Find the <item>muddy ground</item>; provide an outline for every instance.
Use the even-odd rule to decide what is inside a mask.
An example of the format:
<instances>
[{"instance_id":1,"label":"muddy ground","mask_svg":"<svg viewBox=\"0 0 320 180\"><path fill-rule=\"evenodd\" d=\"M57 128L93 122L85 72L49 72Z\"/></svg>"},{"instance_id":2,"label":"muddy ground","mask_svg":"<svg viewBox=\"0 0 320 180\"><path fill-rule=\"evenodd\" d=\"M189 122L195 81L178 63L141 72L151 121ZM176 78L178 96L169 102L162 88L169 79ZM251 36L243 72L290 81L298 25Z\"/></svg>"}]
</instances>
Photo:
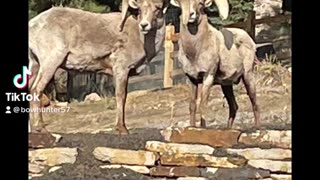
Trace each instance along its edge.
<instances>
[{"instance_id":1,"label":"muddy ground","mask_svg":"<svg viewBox=\"0 0 320 180\"><path fill-rule=\"evenodd\" d=\"M75 147L79 148L79 155L75 164L71 165L63 165L63 168L39 178L32 178L43 180L60 180L64 179L69 180L77 179L82 180L123 179L127 180L150 179L152 178L125 169L115 170L98 169L102 163L94 159L92 152L95 147L101 146L130 149L144 149L145 142L148 140L162 140L158 129L162 129L171 126L189 126L189 104L190 88L186 85L179 85L170 89L164 90L151 90L131 92L128 96L126 111L126 120L130 135L120 137L113 129L115 124L115 99L112 97L103 98L100 102L73 102L67 105L71 108L67 113L48 113L44 114L44 121L48 124L47 127L50 132L62 134L63 138L57 146L66 147ZM262 128L267 129L291 129L291 74L287 69L280 66L268 64L264 64L257 67L256 72L256 78L258 102L261 108L261 116ZM212 88L207 111L205 113L208 127L223 129L226 127L228 114L228 106L226 101L223 97L221 89L218 85ZM236 98L239 106L239 110L235 122L235 129L250 130L254 123L253 115L250 102L244 87L241 83L234 87Z\"/></svg>"}]
</instances>

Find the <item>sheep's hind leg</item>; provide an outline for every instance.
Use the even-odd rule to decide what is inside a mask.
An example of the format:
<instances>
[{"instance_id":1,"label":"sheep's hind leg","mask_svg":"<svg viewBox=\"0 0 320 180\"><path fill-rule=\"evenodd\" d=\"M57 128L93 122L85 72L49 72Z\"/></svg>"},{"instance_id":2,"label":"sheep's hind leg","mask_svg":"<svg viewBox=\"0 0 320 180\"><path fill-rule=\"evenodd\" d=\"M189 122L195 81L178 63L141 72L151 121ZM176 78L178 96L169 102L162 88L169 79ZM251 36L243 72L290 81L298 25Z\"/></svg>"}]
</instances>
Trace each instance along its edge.
<instances>
[{"instance_id":1,"label":"sheep's hind leg","mask_svg":"<svg viewBox=\"0 0 320 180\"><path fill-rule=\"evenodd\" d=\"M229 108L229 116L227 128L232 128L236 114L238 109L238 105L235 98L233 90L233 86L231 85L221 85L224 96L226 97Z\"/></svg>"},{"instance_id":2,"label":"sheep's hind leg","mask_svg":"<svg viewBox=\"0 0 320 180\"><path fill-rule=\"evenodd\" d=\"M37 133L41 132L42 133L47 133L47 131L44 124L42 114L41 112L35 112L33 111L40 108L41 108L41 101L33 100L31 101L30 102L30 109L34 110L31 112L29 114L29 120L31 132ZM37 81L40 83L34 84L36 85L35 88L30 90L30 92L32 95L34 94L38 95L39 99L41 99L42 93L40 89L42 88L37 85L38 84L41 86L42 86L43 82L41 81L42 77L42 75L41 68L39 72L37 75L40 81Z\"/></svg>"},{"instance_id":3,"label":"sheep's hind leg","mask_svg":"<svg viewBox=\"0 0 320 180\"><path fill-rule=\"evenodd\" d=\"M37 76L40 66L36 59L35 55L34 55L30 49L29 50L29 63L28 68L32 73L32 74L28 81L28 88L31 89L31 87L33 84Z\"/></svg>"},{"instance_id":4,"label":"sheep's hind leg","mask_svg":"<svg viewBox=\"0 0 320 180\"><path fill-rule=\"evenodd\" d=\"M58 65L55 66L51 64L50 66L41 66L37 75L37 79L33 87L30 91L31 94L37 94L40 100L43 94L43 91L50 80L53 76L55 72L58 67ZM29 116L31 121L33 121L31 128L32 133L33 132L40 132L44 133L49 132L45 129L45 125L43 121L42 113L40 110L42 106L42 102L34 100L30 102L30 108L34 111L30 112ZM36 111L37 110L38 112L33 112Z\"/></svg>"},{"instance_id":5,"label":"sheep's hind leg","mask_svg":"<svg viewBox=\"0 0 320 180\"><path fill-rule=\"evenodd\" d=\"M28 68L32 73L32 74L28 81L28 87L32 95L34 92L36 92L31 90L31 86L33 85L36 78L37 78L40 66L36 59L35 55L32 53L30 49L29 50L29 64ZM28 124L29 128L28 132L32 132L31 131L35 132L37 131L36 129L31 127L32 126L30 121L34 119L32 113L29 113L29 117ZM38 103L36 102L30 101L30 108L36 106L35 103ZM41 131L41 128L37 130Z\"/></svg>"},{"instance_id":6,"label":"sheep's hind leg","mask_svg":"<svg viewBox=\"0 0 320 180\"><path fill-rule=\"evenodd\" d=\"M253 76L253 72L250 71L245 73L242 78L249 97L251 102L254 115L255 121L255 127L258 128L260 127L260 108L258 104L257 105L256 94L256 88L254 82Z\"/></svg>"},{"instance_id":7,"label":"sheep's hind leg","mask_svg":"<svg viewBox=\"0 0 320 180\"><path fill-rule=\"evenodd\" d=\"M32 73L35 73L37 69L36 77L30 84L30 93L38 95L40 102L35 99L30 102L30 108L34 111L29 113L29 121L31 121L31 131L34 132L48 132L45 127L45 125L43 121L42 112L40 111L42 106L41 98L43 94L43 92L45 88L54 75L57 69L63 62L67 54L67 52L63 51L56 51L52 50L50 55L46 55L46 59L43 59L42 63L39 68L40 69L36 68L36 70ZM32 68L30 64L30 68Z\"/></svg>"}]
</instances>

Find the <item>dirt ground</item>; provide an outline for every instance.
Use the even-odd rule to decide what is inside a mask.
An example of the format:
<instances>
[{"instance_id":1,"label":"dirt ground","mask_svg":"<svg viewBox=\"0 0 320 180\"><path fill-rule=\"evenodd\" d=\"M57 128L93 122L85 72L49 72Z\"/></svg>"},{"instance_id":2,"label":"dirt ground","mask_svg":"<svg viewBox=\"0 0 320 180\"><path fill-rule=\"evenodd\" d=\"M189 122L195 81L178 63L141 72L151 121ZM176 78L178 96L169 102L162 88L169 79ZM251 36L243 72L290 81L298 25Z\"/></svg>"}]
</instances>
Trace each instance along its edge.
<instances>
[{"instance_id":1,"label":"dirt ground","mask_svg":"<svg viewBox=\"0 0 320 180\"><path fill-rule=\"evenodd\" d=\"M158 129L163 129L172 126L189 126L189 104L190 88L186 85L178 85L166 90L153 90L137 91L129 93L126 108L126 121L131 135L124 136L120 136L113 130L115 123L115 100L113 97L105 98L98 102L73 102L69 104L71 111L64 113L48 113L44 114L44 121L48 124L47 127L50 132L60 133L63 137L58 146L65 147L77 147L79 154L74 165L62 165L63 168L51 173L35 179L44 180L92 180L113 179L128 180L153 179L147 176L136 173L130 170L122 169L107 170L98 168L103 163L94 159L92 152L94 148L100 146L129 149L144 149L145 142L149 140L158 140L163 141ZM255 72L256 78L258 102L261 108L262 128L271 129L291 129L291 74L287 69L277 65L268 63L257 66ZM214 86L211 90L207 112L205 114L207 121L207 126L211 128L218 128L222 129L226 127L228 114L228 106L226 101L223 97L220 86ZM235 93L239 109L235 122L235 128L245 130L251 129L254 124L253 114L251 108L251 104L245 90L241 82L239 85L234 86ZM219 180L228 179L219 177Z\"/></svg>"},{"instance_id":2,"label":"dirt ground","mask_svg":"<svg viewBox=\"0 0 320 180\"><path fill-rule=\"evenodd\" d=\"M145 128L158 128L162 129L171 126L189 126L189 105L190 89L187 84L174 86L173 88L165 90L151 90L135 91L128 94L126 109L126 121L128 129ZM291 126L291 74L287 69L277 65L267 63L256 67L257 100L260 106L262 126L266 128L282 128ZM50 132L63 133L92 133L112 131L115 125L116 105L114 97L107 97L97 102L73 102L67 105L70 107L69 112L61 113L44 113L44 120ZM228 105L222 93L220 86L214 86L211 90L211 94L209 98L208 108L205 115L208 127L221 128L225 128L227 123L228 113ZM242 83L233 87L239 108L235 121L235 128L240 129L244 129L252 127L254 123L253 113L251 108L251 104L244 87Z\"/></svg>"}]
</instances>

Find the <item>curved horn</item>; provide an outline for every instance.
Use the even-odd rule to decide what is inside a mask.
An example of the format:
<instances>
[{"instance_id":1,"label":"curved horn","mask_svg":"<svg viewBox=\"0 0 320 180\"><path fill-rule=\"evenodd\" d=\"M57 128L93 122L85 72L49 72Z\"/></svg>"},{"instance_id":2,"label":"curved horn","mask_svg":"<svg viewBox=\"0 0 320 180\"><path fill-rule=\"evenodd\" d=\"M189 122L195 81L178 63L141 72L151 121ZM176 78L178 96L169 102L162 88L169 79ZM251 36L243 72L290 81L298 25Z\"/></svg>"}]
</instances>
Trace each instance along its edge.
<instances>
[{"instance_id":1,"label":"curved horn","mask_svg":"<svg viewBox=\"0 0 320 180\"><path fill-rule=\"evenodd\" d=\"M176 1L178 0L170 0L170 4L176 7L180 7L179 2Z\"/></svg>"},{"instance_id":2,"label":"curved horn","mask_svg":"<svg viewBox=\"0 0 320 180\"><path fill-rule=\"evenodd\" d=\"M190 2L185 0L181 1L180 0L180 5L182 12L181 10L182 22L185 26L186 25L188 24L190 13Z\"/></svg>"},{"instance_id":3,"label":"curved horn","mask_svg":"<svg viewBox=\"0 0 320 180\"><path fill-rule=\"evenodd\" d=\"M129 6L128 0L122 0L122 8L121 13L122 11L122 16L120 26L120 33L123 29L124 25L127 18L127 13Z\"/></svg>"},{"instance_id":4,"label":"curved horn","mask_svg":"<svg viewBox=\"0 0 320 180\"><path fill-rule=\"evenodd\" d=\"M229 14L229 5L228 0L214 0L215 3L219 11L220 18L223 20L227 19Z\"/></svg>"}]
</instances>

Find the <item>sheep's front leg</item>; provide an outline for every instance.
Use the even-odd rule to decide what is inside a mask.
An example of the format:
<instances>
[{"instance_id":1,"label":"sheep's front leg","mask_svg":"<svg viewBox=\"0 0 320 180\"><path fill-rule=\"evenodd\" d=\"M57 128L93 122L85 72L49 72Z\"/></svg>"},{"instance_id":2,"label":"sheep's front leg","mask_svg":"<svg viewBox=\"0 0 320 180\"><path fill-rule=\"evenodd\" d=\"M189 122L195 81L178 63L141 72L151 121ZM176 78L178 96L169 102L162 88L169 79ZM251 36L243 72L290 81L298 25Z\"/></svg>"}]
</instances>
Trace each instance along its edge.
<instances>
[{"instance_id":1,"label":"sheep's front leg","mask_svg":"<svg viewBox=\"0 0 320 180\"><path fill-rule=\"evenodd\" d=\"M191 127L195 127L196 123L196 113L198 106L198 102L197 100L199 96L198 95L200 91L201 91L201 86L199 92L199 88L198 81L197 80L189 76L188 76L190 81L192 82L190 83L191 89L191 97L189 106L190 118L190 125Z\"/></svg>"},{"instance_id":2,"label":"sheep's front leg","mask_svg":"<svg viewBox=\"0 0 320 180\"><path fill-rule=\"evenodd\" d=\"M191 98L189 107L190 117L190 126L194 127L195 125L196 109L197 109L196 102L197 96L198 86L193 84L191 84Z\"/></svg>"},{"instance_id":3,"label":"sheep's front leg","mask_svg":"<svg viewBox=\"0 0 320 180\"><path fill-rule=\"evenodd\" d=\"M208 103L208 98L210 93L210 89L214 81L214 76L210 74L203 80L202 90L199 108L200 112L201 122L201 127L205 128L206 127L206 123L204 117L203 118L203 113Z\"/></svg>"},{"instance_id":4,"label":"sheep's front leg","mask_svg":"<svg viewBox=\"0 0 320 180\"><path fill-rule=\"evenodd\" d=\"M116 130L119 131L119 134L127 134L129 133L126 127L125 122L125 106L127 95L127 90L128 76L129 70L121 67L114 67L113 70L114 81L115 87L115 91L117 107L116 122L117 122L116 126Z\"/></svg>"},{"instance_id":5,"label":"sheep's front leg","mask_svg":"<svg viewBox=\"0 0 320 180\"><path fill-rule=\"evenodd\" d=\"M221 85L223 93L226 98L229 108L229 113L228 126L226 126L230 129L232 128L234 120L235 119L238 108L238 105L235 98L233 90L233 86L231 85Z\"/></svg>"}]
</instances>

